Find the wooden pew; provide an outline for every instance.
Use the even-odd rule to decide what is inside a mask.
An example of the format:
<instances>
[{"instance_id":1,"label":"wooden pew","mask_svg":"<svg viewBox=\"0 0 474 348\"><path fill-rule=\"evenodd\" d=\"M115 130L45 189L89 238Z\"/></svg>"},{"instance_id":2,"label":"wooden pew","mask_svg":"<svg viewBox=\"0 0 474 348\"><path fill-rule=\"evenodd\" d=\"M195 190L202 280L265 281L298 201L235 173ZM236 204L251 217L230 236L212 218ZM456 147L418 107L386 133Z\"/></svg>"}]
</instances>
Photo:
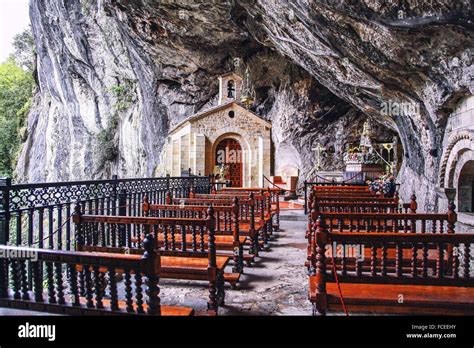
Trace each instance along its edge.
<instances>
[{"instance_id":1,"label":"wooden pew","mask_svg":"<svg viewBox=\"0 0 474 348\"><path fill-rule=\"evenodd\" d=\"M208 310L217 313L218 306L223 305L225 297L224 286L224 271L231 257L216 255L214 210L210 206L206 219L184 219L140 217L85 215L81 213L80 206L76 206L73 218L76 228L76 247L78 251L118 253L122 252L141 253L141 249L139 243L141 235L153 234L159 248L161 267L160 278L166 278L205 281L209 282L209 293ZM191 237L191 246L186 242L188 233Z\"/></svg>"},{"instance_id":2,"label":"wooden pew","mask_svg":"<svg viewBox=\"0 0 474 348\"><path fill-rule=\"evenodd\" d=\"M454 233L457 217L454 204L450 204L447 214L433 214L427 213L423 214L415 213L417 206L415 194L413 195L410 204L402 209L405 211L410 207L410 213L386 212L381 213L377 212L344 212L322 211L318 207L318 203L314 196L312 202L313 206L308 218L308 228L307 232L308 244L307 254L308 258L305 264L311 273L310 265L312 260L316 257L314 247L311 243L310 233L314 233L314 223L319 217L330 231L364 233L372 232L383 233L416 233ZM334 202L335 207L340 203Z\"/></svg>"},{"instance_id":3,"label":"wooden pew","mask_svg":"<svg viewBox=\"0 0 474 348\"><path fill-rule=\"evenodd\" d=\"M279 199L281 190L277 188L231 188L233 187L228 188L226 187L221 190L213 193L222 194L227 194L252 193L267 194L270 198L270 208L275 218L275 222L271 227L277 231L278 231L280 227L280 210Z\"/></svg>"},{"instance_id":4,"label":"wooden pew","mask_svg":"<svg viewBox=\"0 0 474 348\"><path fill-rule=\"evenodd\" d=\"M314 239L316 256L313 262L315 273L309 277L309 299L313 306L313 315L326 315L327 311L340 310L341 302L336 279L340 284L343 299L348 312L370 312L406 314L432 314L445 315L474 314L474 271L471 265L473 261L474 234L390 233L362 233L329 231L322 220L318 219ZM362 267L363 261L359 258L342 255L333 258L332 244L342 245L343 251L348 246L360 246L370 251L369 267ZM429 249L434 252L435 268L430 272ZM390 251L395 254L395 263L390 265L387 258ZM404 252L410 252L409 267L406 268ZM454 253L450 257L449 246L453 246Z\"/></svg>"},{"instance_id":5,"label":"wooden pew","mask_svg":"<svg viewBox=\"0 0 474 348\"><path fill-rule=\"evenodd\" d=\"M241 235L250 237L250 245L254 245L254 252L257 253L267 244L272 232L271 216L269 213L269 205L264 205L266 199L268 203L268 197L259 195L254 195L251 193L248 199L239 199L239 230ZM167 203L184 206L187 205L205 205L218 206L233 205L233 197L225 198L172 198L167 194Z\"/></svg>"},{"instance_id":6,"label":"wooden pew","mask_svg":"<svg viewBox=\"0 0 474 348\"><path fill-rule=\"evenodd\" d=\"M320 212L387 212L395 212L416 213L417 207L416 197L413 193L411 197L410 203L401 203L397 195L393 198L375 197L368 198L366 197L346 197L320 196L311 191L309 196L308 205L310 212L308 215L308 227L306 233L306 238L308 237L311 225L312 225Z\"/></svg>"},{"instance_id":7,"label":"wooden pew","mask_svg":"<svg viewBox=\"0 0 474 348\"><path fill-rule=\"evenodd\" d=\"M265 192L257 195L252 193L238 193L231 192L226 194L191 194L190 198L198 199L211 200L227 201L231 200L236 197L244 201L248 199L251 194L255 202L255 212L258 219L259 216L262 220L267 219L267 220L276 215L276 212L272 210L272 206L270 198L270 195ZM275 227L276 228L273 224L272 232Z\"/></svg>"},{"instance_id":8,"label":"wooden pew","mask_svg":"<svg viewBox=\"0 0 474 348\"><path fill-rule=\"evenodd\" d=\"M161 270L160 254L155 251L155 242L152 236L148 235L144 243L144 253L140 255L132 255L92 252L62 251L22 247L0 246L0 250L3 255L15 252L15 258L0 258L0 307L6 307L71 315L147 315L188 316L194 314L193 308L165 306L161 305L158 286ZM124 296L117 289L116 274L124 274L127 283ZM28 283L27 271L31 268L33 283L31 292ZM143 297L144 285L148 298L145 304ZM111 295L109 300L104 298L106 290ZM106 274L110 281L105 285ZM132 275L134 279L134 287L131 286Z\"/></svg>"},{"instance_id":9,"label":"wooden pew","mask_svg":"<svg viewBox=\"0 0 474 348\"><path fill-rule=\"evenodd\" d=\"M227 256L231 256L234 262L233 273L244 273L244 260L249 266L254 260L254 253L244 254L243 247L246 241L246 237L240 235L239 226L239 201L235 196L232 206L213 206L216 224L216 247L219 255ZM144 197L143 208L144 216L156 217L179 218L207 218L208 207L201 205L187 205L183 206L179 205L168 205L150 204L147 197ZM190 236L188 236L188 243L191 243ZM230 250L233 255L228 255ZM249 247L254 248L253 243Z\"/></svg>"}]
</instances>

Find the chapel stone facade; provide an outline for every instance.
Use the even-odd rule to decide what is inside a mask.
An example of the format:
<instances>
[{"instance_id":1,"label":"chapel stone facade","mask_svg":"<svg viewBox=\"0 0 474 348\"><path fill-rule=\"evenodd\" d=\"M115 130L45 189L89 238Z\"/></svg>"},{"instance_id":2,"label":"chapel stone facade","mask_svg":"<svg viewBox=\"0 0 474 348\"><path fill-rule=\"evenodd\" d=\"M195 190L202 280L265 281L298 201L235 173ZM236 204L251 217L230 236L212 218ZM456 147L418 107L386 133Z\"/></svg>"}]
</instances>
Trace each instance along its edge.
<instances>
[{"instance_id":1,"label":"chapel stone facade","mask_svg":"<svg viewBox=\"0 0 474 348\"><path fill-rule=\"evenodd\" d=\"M242 78L234 73L230 73L219 77L219 97L218 105L192 116L172 129L168 137L166 144L164 161L166 174L173 176L180 176L182 172L190 169L194 175L210 175L216 171L216 166L224 165L226 169L226 179L231 181L232 186L249 187L265 187L265 177L270 178L272 161L271 124L243 106L239 103L242 90Z\"/></svg>"}]
</instances>

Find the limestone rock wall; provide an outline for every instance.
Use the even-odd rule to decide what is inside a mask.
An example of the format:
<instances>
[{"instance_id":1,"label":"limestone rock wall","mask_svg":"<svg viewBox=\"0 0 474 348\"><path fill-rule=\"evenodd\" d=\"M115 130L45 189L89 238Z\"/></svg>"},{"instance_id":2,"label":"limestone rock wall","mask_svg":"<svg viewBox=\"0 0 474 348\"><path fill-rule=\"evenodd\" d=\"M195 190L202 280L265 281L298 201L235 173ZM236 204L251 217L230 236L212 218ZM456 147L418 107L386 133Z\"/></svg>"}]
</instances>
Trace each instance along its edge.
<instances>
[{"instance_id":1,"label":"limestone rock wall","mask_svg":"<svg viewBox=\"0 0 474 348\"><path fill-rule=\"evenodd\" d=\"M468 95L472 77L472 7L469 1L396 1L368 0L361 1L323 0L318 1L244 0L204 3L200 1L166 2L139 0L84 0L78 1L32 0L30 11L37 49L40 90L29 118L28 133L17 167L17 181L41 181L101 178L116 173L122 177L151 175L159 164L160 153L168 129L184 119L216 101L218 75L234 69L234 58L241 57L243 66L249 65L257 93L256 112L273 123L273 137L277 167L286 160L299 166L302 179L307 177L314 164L314 154L311 148L317 140L329 149L325 162L327 170L341 168L341 152L346 143L356 139L356 130L367 116L398 133L405 149L404 165L399 176L406 196L416 187L422 208L436 209L438 201L433 189L437 181L444 131L448 117L461 97ZM386 112L382 106L392 103L410 106L402 112ZM380 134L390 134L381 128Z\"/></svg>"}]
</instances>

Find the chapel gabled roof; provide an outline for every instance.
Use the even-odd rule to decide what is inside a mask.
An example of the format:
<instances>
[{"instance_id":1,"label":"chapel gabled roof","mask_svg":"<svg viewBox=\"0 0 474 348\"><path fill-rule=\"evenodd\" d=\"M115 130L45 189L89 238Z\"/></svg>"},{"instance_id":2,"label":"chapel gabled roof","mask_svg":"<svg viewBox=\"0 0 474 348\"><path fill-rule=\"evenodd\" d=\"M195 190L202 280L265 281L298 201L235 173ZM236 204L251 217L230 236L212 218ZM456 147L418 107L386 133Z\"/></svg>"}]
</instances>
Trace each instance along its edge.
<instances>
[{"instance_id":1,"label":"chapel gabled roof","mask_svg":"<svg viewBox=\"0 0 474 348\"><path fill-rule=\"evenodd\" d=\"M199 112L184 120L174 127L168 134L171 134L180 128L187 123L195 121L201 118L217 112L227 108L233 104L245 110L250 114L260 120L260 121L266 123L270 127L272 126L271 123L265 120L250 110L245 108L234 100L232 101L203 110Z\"/></svg>"}]
</instances>

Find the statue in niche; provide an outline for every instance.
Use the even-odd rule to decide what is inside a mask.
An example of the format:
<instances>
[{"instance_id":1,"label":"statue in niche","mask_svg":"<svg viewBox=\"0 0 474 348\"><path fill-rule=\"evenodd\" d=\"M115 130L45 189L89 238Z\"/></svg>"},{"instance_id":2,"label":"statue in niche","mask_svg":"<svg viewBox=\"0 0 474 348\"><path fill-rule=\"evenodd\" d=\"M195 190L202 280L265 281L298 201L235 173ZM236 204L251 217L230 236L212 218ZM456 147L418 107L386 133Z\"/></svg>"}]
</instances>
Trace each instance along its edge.
<instances>
[{"instance_id":1,"label":"statue in niche","mask_svg":"<svg viewBox=\"0 0 474 348\"><path fill-rule=\"evenodd\" d=\"M221 165L216 165L214 168L213 174L216 180L216 181L223 182L221 181L226 181L226 177L228 174L229 170L229 166L224 164L224 163L219 164Z\"/></svg>"}]
</instances>

